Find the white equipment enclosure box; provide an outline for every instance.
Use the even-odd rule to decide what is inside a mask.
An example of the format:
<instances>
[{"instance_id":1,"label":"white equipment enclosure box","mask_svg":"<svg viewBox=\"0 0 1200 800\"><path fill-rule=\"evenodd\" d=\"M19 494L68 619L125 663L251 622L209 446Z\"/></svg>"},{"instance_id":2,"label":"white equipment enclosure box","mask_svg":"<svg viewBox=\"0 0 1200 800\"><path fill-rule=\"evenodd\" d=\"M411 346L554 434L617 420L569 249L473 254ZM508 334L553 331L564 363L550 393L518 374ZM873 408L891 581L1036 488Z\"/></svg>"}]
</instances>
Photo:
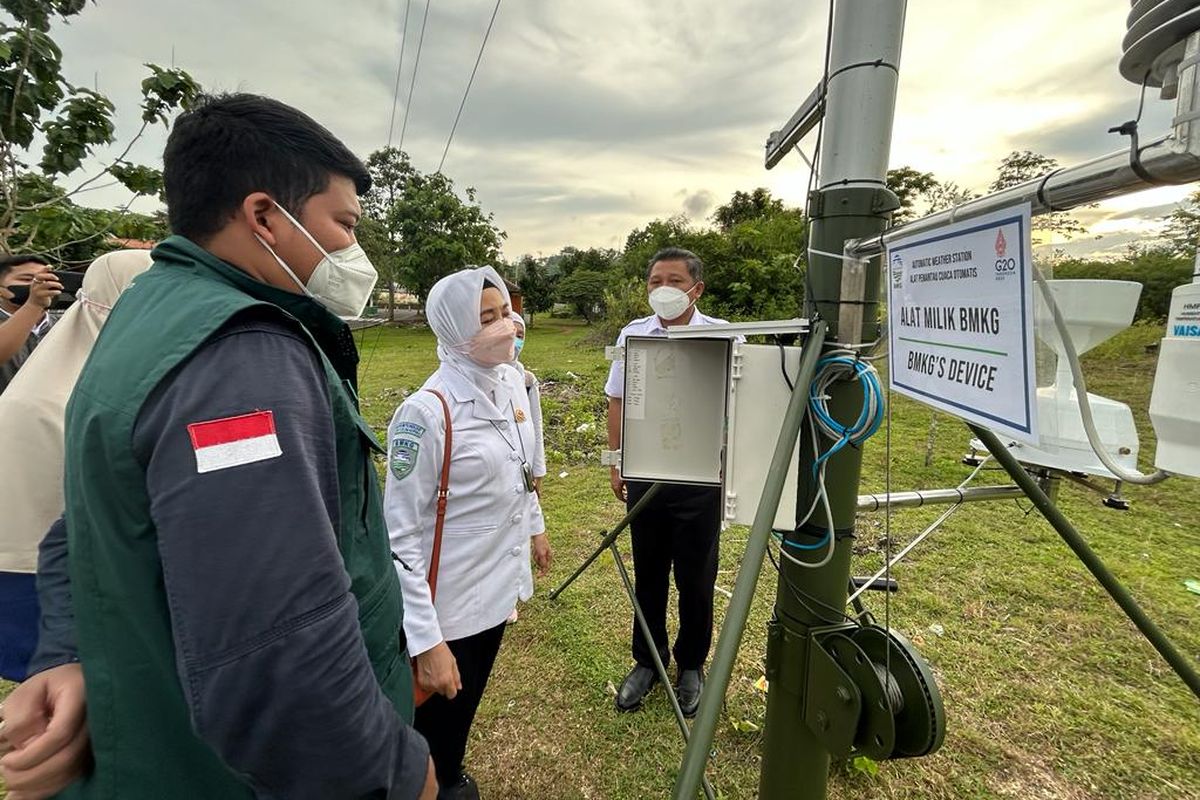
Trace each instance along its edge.
<instances>
[{"instance_id":1,"label":"white equipment enclosure box","mask_svg":"<svg viewBox=\"0 0 1200 800\"><path fill-rule=\"evenodd\" d=\"M754 520L791 394L784 372L794 384L799 371L801 348L740 344L735 346L730 386L727 464L725 498L725 521L750 526ZM790 531L795 528L799 444L789 461L788 472L773 527ZM807 435L807 424L802 426L801 435Z\"/></svg>"},{"instance_id":2,"label":"white equipment enclosure box","mask_svg":"<svg viewBox=\"0 0 1200 800\"><path fill-rule=\"evenodd\" d=\"M798 375L801 348L740 344L728 338L667 339L660 337L629 337L624 344L625 391L622 422L621 475L627 480L722 486L725 494L724 522L749 525L753 522L791 393L783 374ZM796 479L798 451L793 456L774 526L789 531L795 526Z\"/></svg>"},{"instance_id":3,"label":"white equipment enclosure box","mask_svg":"<svg viewBox=\"0 0 1200 800\"><path fill-rule=\"evenodd\" d=\"M726 339L671 340L660 337L628 337L624 344L625 391L622 411L621 474L625 480L711 485L720 485L723 479L724 436L732 343Z\"/></svg>"}]
</instances>

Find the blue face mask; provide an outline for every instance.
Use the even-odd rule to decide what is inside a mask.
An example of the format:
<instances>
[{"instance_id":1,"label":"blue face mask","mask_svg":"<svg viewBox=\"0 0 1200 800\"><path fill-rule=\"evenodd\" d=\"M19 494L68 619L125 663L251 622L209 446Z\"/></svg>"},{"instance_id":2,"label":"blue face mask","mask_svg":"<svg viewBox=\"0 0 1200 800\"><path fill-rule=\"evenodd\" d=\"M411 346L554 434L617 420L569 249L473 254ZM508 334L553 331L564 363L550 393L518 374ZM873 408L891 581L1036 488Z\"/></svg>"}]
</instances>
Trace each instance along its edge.
<instances>
[{"instance_id":1,"label":"blue face mask","mask_svg":"<svg viewBox=\"0 0 1200 800\"><path fill-rule=\"evenodd\" d=\"M514 360L518 360L525 341L523 337L516 337L514 341Z\"/></svg>"}]
</instances>

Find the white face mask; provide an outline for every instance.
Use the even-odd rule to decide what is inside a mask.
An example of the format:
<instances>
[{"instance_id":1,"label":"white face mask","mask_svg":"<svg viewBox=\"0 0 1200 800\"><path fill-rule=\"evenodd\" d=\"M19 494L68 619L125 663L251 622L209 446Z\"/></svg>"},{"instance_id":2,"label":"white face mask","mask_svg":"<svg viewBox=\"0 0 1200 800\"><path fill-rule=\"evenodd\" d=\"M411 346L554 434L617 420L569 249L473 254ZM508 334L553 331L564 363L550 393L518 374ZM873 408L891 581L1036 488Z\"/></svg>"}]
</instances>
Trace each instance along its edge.
<instances>
[{"instance_id":1,"label":"white face mask","mask_svg":"<svg viewBox=\"0 0 1200 800\"><path fill-rule=\"evenodd\" d=\"M649 293L649 305L662 320L673 320L679 318L692 306L695 301L691 299L688 293L675 287L660 286Z\"/></svg>"},{"instance_id":2,"label":"white face mask","mask_svg":"<svg viewBox=\"0 0 1200 800\"><path fill-rule=\"evenodd\" d=\"M301 282L293 271L262 238L255 234L256 238L271 254L280 266L305 293L325 306L330 311L342 318L355 318L360 316L371 298L378 278L378 273L361 247L356 243L332 253L327 252L303 226L282 206L277 205L278 210L322 253L323 258L315 267L307 283Z\"/></svg>"}]
</instances>

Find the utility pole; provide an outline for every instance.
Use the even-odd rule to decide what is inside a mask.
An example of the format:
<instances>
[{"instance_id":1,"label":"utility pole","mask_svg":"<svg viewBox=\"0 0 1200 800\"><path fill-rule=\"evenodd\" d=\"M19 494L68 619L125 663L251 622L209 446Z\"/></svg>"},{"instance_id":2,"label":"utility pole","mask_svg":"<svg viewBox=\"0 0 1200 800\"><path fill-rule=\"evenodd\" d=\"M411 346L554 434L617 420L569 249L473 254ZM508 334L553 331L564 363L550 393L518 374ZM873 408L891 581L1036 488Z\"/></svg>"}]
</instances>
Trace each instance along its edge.
<instances>
[{"instance_id":1,"label":"utility pole","mask_svg":"<svg viewBox=\"0 0 1200 800\"><path fill-rule=\"evenodd\" d=\"M827 72L817 188L809 199L811 250L840 254L847 241L881 234L899 201L884 183L888 166L906 0L838 0L835 6ZM769 687L759 796L765 800L824 800L831 753L807 721L811 631L845 619L833 613L846 607L862 458L860 450L847 446L826 461L825 478L832 521L820 507L794 538L801 543L820 543L831 525L837 537L834 557L822 568L806 569L782 559L774 617L769 625L767 660ZM805 315L828 322L830 347L874 341L880 335L879 314L880 269L878 260L850 263L831 256L810 253ZM856 382L842 381L831 387L828 405L833 418L848 422L858 417L863 398ZM817 490L813 475L815 457L809 436L801 435L799 510L809 509ZM798 598L792 587L798 588L808 598Z\"/></svg>"}]
</instances>

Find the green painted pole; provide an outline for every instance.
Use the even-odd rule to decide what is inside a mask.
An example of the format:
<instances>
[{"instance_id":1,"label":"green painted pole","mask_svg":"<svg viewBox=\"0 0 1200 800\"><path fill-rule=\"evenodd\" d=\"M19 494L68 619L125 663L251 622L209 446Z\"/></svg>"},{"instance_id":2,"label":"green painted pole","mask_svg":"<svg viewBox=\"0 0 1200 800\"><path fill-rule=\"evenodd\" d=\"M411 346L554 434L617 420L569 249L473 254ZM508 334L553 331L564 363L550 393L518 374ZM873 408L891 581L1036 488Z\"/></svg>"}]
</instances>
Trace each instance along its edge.
<instances>
[{"instance_id":1,"label":"green painted pole","mask_svg":"<svg viewBox=\"0 0 1200 800\"><path fill-rule=\"evenodd\" d=\"M969 423L968 426L1021 488L1039 511L1151 644L1162 656L1195 695L1200 699L1200 675L1184 655L1176 649L1168 637L1146 614L1129 592L1109 570L1052 500L1043 492L1038 483L1021 465L1016 458L991 431Z\"/></svg>"},{"instance_id":2,"label":"green painted pole","mask_svg":"<svg viewBox=\"0 0 1200 800\"><path fill-rule=\"evenodd\" d=\"M702 695L698 712L674 789L674 800L693 800L700 786L749 612L792 456L807 407L809 390L826 337L826 324L818 320L813 326L804 346L799 371L784 419L734 588Z\"/></svg>"},{"instance_id":3,"label":"green painted pole","mask_svg":"<svg viewBox=\"0 0 1200 800\"><path fill-rule=\"evenodd\" d=\"M805 303L807 316L829 322L831 348L872 342L879 338L880 269L878 259L852 262L841 257L846 241L881 234L899 203L885 184L891 138L906 3L902 0L838 0L835 4L829 51L817 189L809 198L810 248ZM763 800L822 800L826 797L830 755L819 737L805 722L809 656L813 628L844 624L862 459L859 449L846 446L824 463L829 512L819 503L813 516L791 538L804 545L821 542L832 527L836 543L832 559L820 568L805 568L782 558L774 615L768 630L767 669L770 678L759 790ZM827 406L833 418L848 424L860 415L863 399L858 382L843 380L829 386ZM813 472L817 456L809 436L801 437L797 510L803 515L819 491ZM791 549L797 559L819 563L824 551ZM828 449L833 443L823 438L819 448Z\"/></svg>"}]
</instances>

